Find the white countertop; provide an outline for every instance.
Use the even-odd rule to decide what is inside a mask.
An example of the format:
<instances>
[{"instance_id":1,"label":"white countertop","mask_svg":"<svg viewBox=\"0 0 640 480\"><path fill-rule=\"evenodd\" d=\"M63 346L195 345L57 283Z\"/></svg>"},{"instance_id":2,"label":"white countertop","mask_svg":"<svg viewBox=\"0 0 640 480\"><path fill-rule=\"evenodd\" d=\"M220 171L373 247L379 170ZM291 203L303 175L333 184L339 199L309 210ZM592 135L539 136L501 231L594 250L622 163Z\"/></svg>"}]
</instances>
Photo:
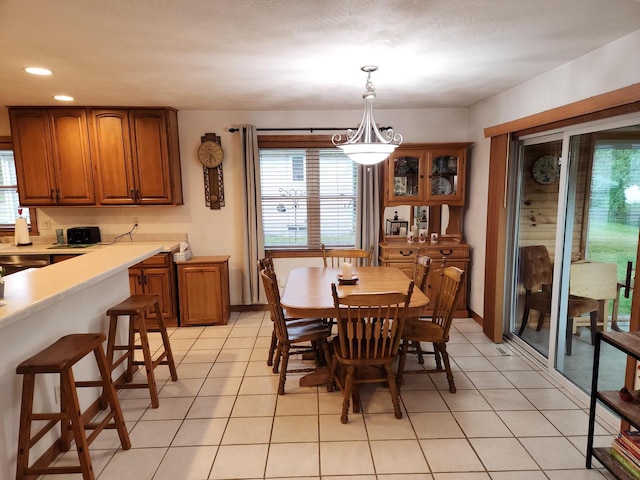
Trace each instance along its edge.
<instances>
[{"instance_id":1,"label":"white countertop","mask_svg":"<svg viewBox=\"0 0 640 480\"><path fill-rule=\"evenodd\" d=\"M55 244L43 243L38 243L26 246L17 246L11 243L7 244L0 244L0 255L30 255L43 254L47 255L64 254L72 254L81 255L112 247L117 247L125 245L156 246L160 245L162 248L161 252L167 253L179 249L180 242L176 240L144 241L137 241L119 240L118 242L109 244L97 244L82 248L75 247L57 248L50 248Z\"/></svg>"},{"instance_id":2,"label":"white countertop","mask_svg":"<svg viewBox=\"0 0 640 480\"><path fill-rule=\"evenodd\" d=\"M108 246L99 246L82 249L69 249L75 253L79 250L90 255L78 255L77 257L42 268L24 270L4 277L4 299L0 300L0 330L38 311L60 302L67 297L141 261L165 250L166 246L158 242L123 242ZM32 247L20 247L21 252L25 249ZM44 250L48 252L56 252L56 250Z\"/></svg>"}]
</instances>

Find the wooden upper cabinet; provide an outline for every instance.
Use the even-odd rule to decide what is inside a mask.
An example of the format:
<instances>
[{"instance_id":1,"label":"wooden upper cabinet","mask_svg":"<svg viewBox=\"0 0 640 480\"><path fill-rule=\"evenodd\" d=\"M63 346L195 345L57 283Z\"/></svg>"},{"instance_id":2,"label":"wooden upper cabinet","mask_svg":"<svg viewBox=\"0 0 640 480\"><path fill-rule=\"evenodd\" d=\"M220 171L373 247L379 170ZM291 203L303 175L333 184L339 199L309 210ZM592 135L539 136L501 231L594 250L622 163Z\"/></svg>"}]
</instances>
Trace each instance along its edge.
<instances>
[{"instance_id":1,"label":"wooden upper cabinet","mask_svg":"<svg viewBox=\"0 0 640 480\"><path fill-rule=\"evenodd\" d=\"M403 205L444 205L463 206L465 202L466 169L467 151L470 144L463 143L459 144L407 144L400 147L389 157L385 174L385 202L386 206Z\"/></svg>"},{"instance_id":2,"label":"wooden upper cabinet","mask_svg":"<svg viewBox=\"0 0 640 480\"><path fill-rule=\"evenodd\" d=\"M94 109L89 112L91 128L91 135L92 155L96 172L96 182L98 199L97 203L104 205L127 205L136 203L135 188L130 143L128 110L98 110Z\"/></svg>"},{"instance_id":3,"label":"wooden upper cabinet","mask_svg":"<svg viewBox=\"0 0 640 480\"><path fill-rule=\"evenodd\" d=\"M130 110L129 115L133 164L135 178L137 203L148 204L182 203L182 196L181 183L176 185L173 178L173 165L175 161L169 139L169 128L171 124L169 117L172 112L168 110ZM177 128L174 140L177 143Z\"/></svg>"},{"instance_id":4,"label":"wooden upper cabinet","mask_svg":"<svg viewBox=\"0 0 640 480\"><path fill-rule=\"evenodd\" d=\"M35 109L10 109L10 117L15 156L19 195L21 204L27 206L66 205L88 205L95 204L95 198L88 140L87 119L84 109Z\"/></svg>"},{"instance_id":5,"label":"wooden upper cabinet","mask_svg":"<svg viewBox=\"0 0 640 480\"><path fill-rule=\"evenodd\" d=\"M170 108L73 108L10 107L11 128L15 151L19 193L22 205L28 206L71 205L174 205L183 203L177 119L177 112Z\"/></svg>"}]
</instances>

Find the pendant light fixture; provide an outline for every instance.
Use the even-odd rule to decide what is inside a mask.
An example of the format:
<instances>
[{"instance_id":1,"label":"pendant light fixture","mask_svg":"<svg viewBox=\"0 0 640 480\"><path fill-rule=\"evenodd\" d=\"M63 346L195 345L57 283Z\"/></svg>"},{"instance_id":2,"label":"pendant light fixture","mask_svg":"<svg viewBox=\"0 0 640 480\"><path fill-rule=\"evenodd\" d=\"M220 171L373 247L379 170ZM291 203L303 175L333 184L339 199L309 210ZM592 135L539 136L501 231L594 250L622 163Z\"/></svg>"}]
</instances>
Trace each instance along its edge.
<instances>
[{"instance_id":1,"label":"pendant light fixture","mask_svg":"<svg viewBox=\"0 0 640 480\"><path fill-rule=\"evenodd\" d=\"M367 73L366 90L362 95L366 103L362 120L356 132L349 128L346 133L346 139L342 142L342 134L334 134L332 138L333 144L342 149L345 154L356 163L367 165L373 165L386 159L404 139L400 133L394 133L393 129L389 128L382 133L376 124L373 113L373 100L376 96L374 86L371 80L371 73L376 71L379 67L370 65L361 67L361 70Z\"/></svg>"}]
</instances>

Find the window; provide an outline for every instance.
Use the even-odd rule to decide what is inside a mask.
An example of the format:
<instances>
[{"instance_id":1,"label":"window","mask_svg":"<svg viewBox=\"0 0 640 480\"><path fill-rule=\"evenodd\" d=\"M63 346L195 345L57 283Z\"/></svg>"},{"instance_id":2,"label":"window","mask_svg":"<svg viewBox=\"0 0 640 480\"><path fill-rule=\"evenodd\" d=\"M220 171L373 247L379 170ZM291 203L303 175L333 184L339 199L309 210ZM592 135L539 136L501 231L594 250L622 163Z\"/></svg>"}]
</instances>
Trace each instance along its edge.
<instances>
[{"instance_id":1,"label":"window","mask_svg":"<svg viewBox=\"0 0 640 480\"><path fill-rule=\"evenodd\" d=\"M355 242L357 169L355 164L336 147L307 147L293 146L289 148L259 148L261 183L262 218L265 248L311 248L319 248L321 243L331 246L353 247Z\"/></svg>"},{"instance_id":2,"label":"window","mask_svg":"<svg viewBox=\"0 0 640 480\"><path fill-rule=\"evenodd\" d=\"M11 142L0 139L0 233L9 234L13 234L14 230L15 221L18 216L19 202L15 164ZM35 226L35 210L30 211L28 208L22 208L22 216L26 218L32 233L37 233L37 229L32 226L32 219Z\"/></svg>"}]
</instances>

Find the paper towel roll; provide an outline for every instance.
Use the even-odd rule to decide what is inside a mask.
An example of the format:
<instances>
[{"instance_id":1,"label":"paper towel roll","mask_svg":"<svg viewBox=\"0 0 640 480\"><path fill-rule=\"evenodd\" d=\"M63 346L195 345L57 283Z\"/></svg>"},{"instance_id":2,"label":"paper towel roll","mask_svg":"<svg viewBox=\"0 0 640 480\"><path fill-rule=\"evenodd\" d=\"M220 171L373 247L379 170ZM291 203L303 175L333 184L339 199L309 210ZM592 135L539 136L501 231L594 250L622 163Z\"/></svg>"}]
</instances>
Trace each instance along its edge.
<instances>
[{"instance_id":1,"label":"paper towel roll","mask_svg":"<svg viewBox=\"0 0 640 480\"><path fill-rule=\"evenodd\" d=\"M26 218L20 217L16 219L15 228L15 245L30 245L31 243Z\"/></svg>"}]
</instances>

